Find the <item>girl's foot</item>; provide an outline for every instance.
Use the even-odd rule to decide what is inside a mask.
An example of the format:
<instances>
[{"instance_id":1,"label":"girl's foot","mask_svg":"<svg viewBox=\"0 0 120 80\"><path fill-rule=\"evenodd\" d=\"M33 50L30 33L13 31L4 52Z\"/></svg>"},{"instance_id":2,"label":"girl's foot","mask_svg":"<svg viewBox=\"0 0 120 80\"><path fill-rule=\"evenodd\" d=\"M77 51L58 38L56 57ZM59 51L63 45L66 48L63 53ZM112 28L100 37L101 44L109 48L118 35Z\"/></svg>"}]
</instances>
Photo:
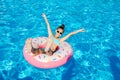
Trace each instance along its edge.
<instances>
[{"instance_id":1,"label":"girl's foot","mask_svg":"<svg viewBox=\"0 0 120 80\"><path fill-rule=\"evenodd\" d=\"M28 39L27 39L25 43L25 47L26 47L28 52L31 53L31 49L32 49L31 45L32 39L30 38Z\"/></svg>"},{"instance_id":2,"label":"girl's foot","mask_svg":"<svg viewBox=\"0 0 120 80\"><path fill-rule=\"evenodd\" d=\"M52 53L50 52L46 52L46 53L48 56L52 56Z\"/></svg>"}]
</instances>

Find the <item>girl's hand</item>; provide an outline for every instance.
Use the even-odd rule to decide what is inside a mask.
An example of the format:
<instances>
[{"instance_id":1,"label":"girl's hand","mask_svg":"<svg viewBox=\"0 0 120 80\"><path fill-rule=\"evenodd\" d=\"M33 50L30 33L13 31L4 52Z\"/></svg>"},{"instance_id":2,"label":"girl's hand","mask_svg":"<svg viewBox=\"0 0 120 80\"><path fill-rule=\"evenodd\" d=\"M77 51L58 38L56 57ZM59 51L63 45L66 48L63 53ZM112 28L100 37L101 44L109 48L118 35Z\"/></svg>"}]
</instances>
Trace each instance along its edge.
<instances>
[{"instance_id":1,"label":"girl's hand","mask_svg":"<svg viewBox=\"0 0 120 80\"><path fill-rule=\"evenodd\" d=\"M85 32L85 29L83 28L79 30L81 31L79 32Z\"/></svg>"},{"instance_id":2,"label":"girl's hand","mask_svg":"<svg viewBox=\"0 0 120 80\"><path fill-rule=\"evenodd\" d=\"M45 13L42 13L42 17L46 17Z\"/></svg>"}]
</instances>

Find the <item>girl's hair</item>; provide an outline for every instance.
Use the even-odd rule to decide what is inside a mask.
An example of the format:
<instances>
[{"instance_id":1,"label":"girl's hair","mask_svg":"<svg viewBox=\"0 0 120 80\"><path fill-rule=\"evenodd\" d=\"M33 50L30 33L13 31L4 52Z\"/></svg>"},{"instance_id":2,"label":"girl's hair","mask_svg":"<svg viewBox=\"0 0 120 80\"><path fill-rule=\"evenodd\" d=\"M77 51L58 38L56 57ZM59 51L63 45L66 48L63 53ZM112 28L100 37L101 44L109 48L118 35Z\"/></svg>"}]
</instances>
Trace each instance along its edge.
<instances>
[{"instance_id":1,"label":"girl's hair","mask_svg":"<svg viewBox=\"0 0 120 80\"><path fill-rule=\"evenodd\" d=\"M61 28L63 31L64 32L65 25L63 23L62 25L57 28L57 29Z\"/></svg>"}]
</instances>

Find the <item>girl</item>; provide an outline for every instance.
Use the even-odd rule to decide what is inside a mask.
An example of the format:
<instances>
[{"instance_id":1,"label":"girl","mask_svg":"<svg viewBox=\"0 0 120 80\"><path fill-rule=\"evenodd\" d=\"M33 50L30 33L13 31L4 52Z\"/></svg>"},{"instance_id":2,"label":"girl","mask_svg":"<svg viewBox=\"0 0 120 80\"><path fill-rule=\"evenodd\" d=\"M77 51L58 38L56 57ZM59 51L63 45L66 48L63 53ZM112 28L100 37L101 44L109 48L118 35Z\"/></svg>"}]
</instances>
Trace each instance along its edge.
<instances>
[{"instance_id":1,"label":"girl","mask_svg":"<svg viewBox=\"0 0 120 80\"><path fill-rule=\"evenodd\" d=\"M85 31L84 28L76 30L77 31L72 32L65 36L66 37L60 38L60 37L64 32L64 28L65 28L64 24L63 24L56 29L56 33L57 34L53 35L51 30L50 25L47 18L45 14L43 13L42 15L47 25L48 33L48 37L47 44L44 50L39 48L40 47L36 47L36 45L32 44L31 44L34 39L27 39L26 44L27 46L28 44L27 48L28 47L30 52L31 50L33 54L37 55L41 53L46 53L48 55L52 55L57 49L61 42L65 41L67 39L71 36L80 32L84 32ZM39 39L38 42L39 44Z\"/></svg>"}]
</instances>

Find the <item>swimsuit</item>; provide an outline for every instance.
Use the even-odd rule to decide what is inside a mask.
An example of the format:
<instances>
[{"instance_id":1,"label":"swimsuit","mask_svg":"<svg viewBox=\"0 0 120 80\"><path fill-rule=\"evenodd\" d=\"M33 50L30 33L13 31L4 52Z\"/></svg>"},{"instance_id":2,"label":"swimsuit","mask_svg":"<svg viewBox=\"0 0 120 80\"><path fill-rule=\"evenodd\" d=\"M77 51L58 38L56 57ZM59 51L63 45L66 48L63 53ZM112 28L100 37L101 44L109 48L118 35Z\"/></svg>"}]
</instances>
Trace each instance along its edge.
<instances>
[{"instance_id":1,"label":"swimsuit","mask_svg":"<svg viewBox=\"0 0 120 80\"><path fill-rule=\"evenodd\" d=\"M60 41L58 39L54 38L53 41L55 44L59 45L60 43Z\"/></svg>"}]
</instances>

